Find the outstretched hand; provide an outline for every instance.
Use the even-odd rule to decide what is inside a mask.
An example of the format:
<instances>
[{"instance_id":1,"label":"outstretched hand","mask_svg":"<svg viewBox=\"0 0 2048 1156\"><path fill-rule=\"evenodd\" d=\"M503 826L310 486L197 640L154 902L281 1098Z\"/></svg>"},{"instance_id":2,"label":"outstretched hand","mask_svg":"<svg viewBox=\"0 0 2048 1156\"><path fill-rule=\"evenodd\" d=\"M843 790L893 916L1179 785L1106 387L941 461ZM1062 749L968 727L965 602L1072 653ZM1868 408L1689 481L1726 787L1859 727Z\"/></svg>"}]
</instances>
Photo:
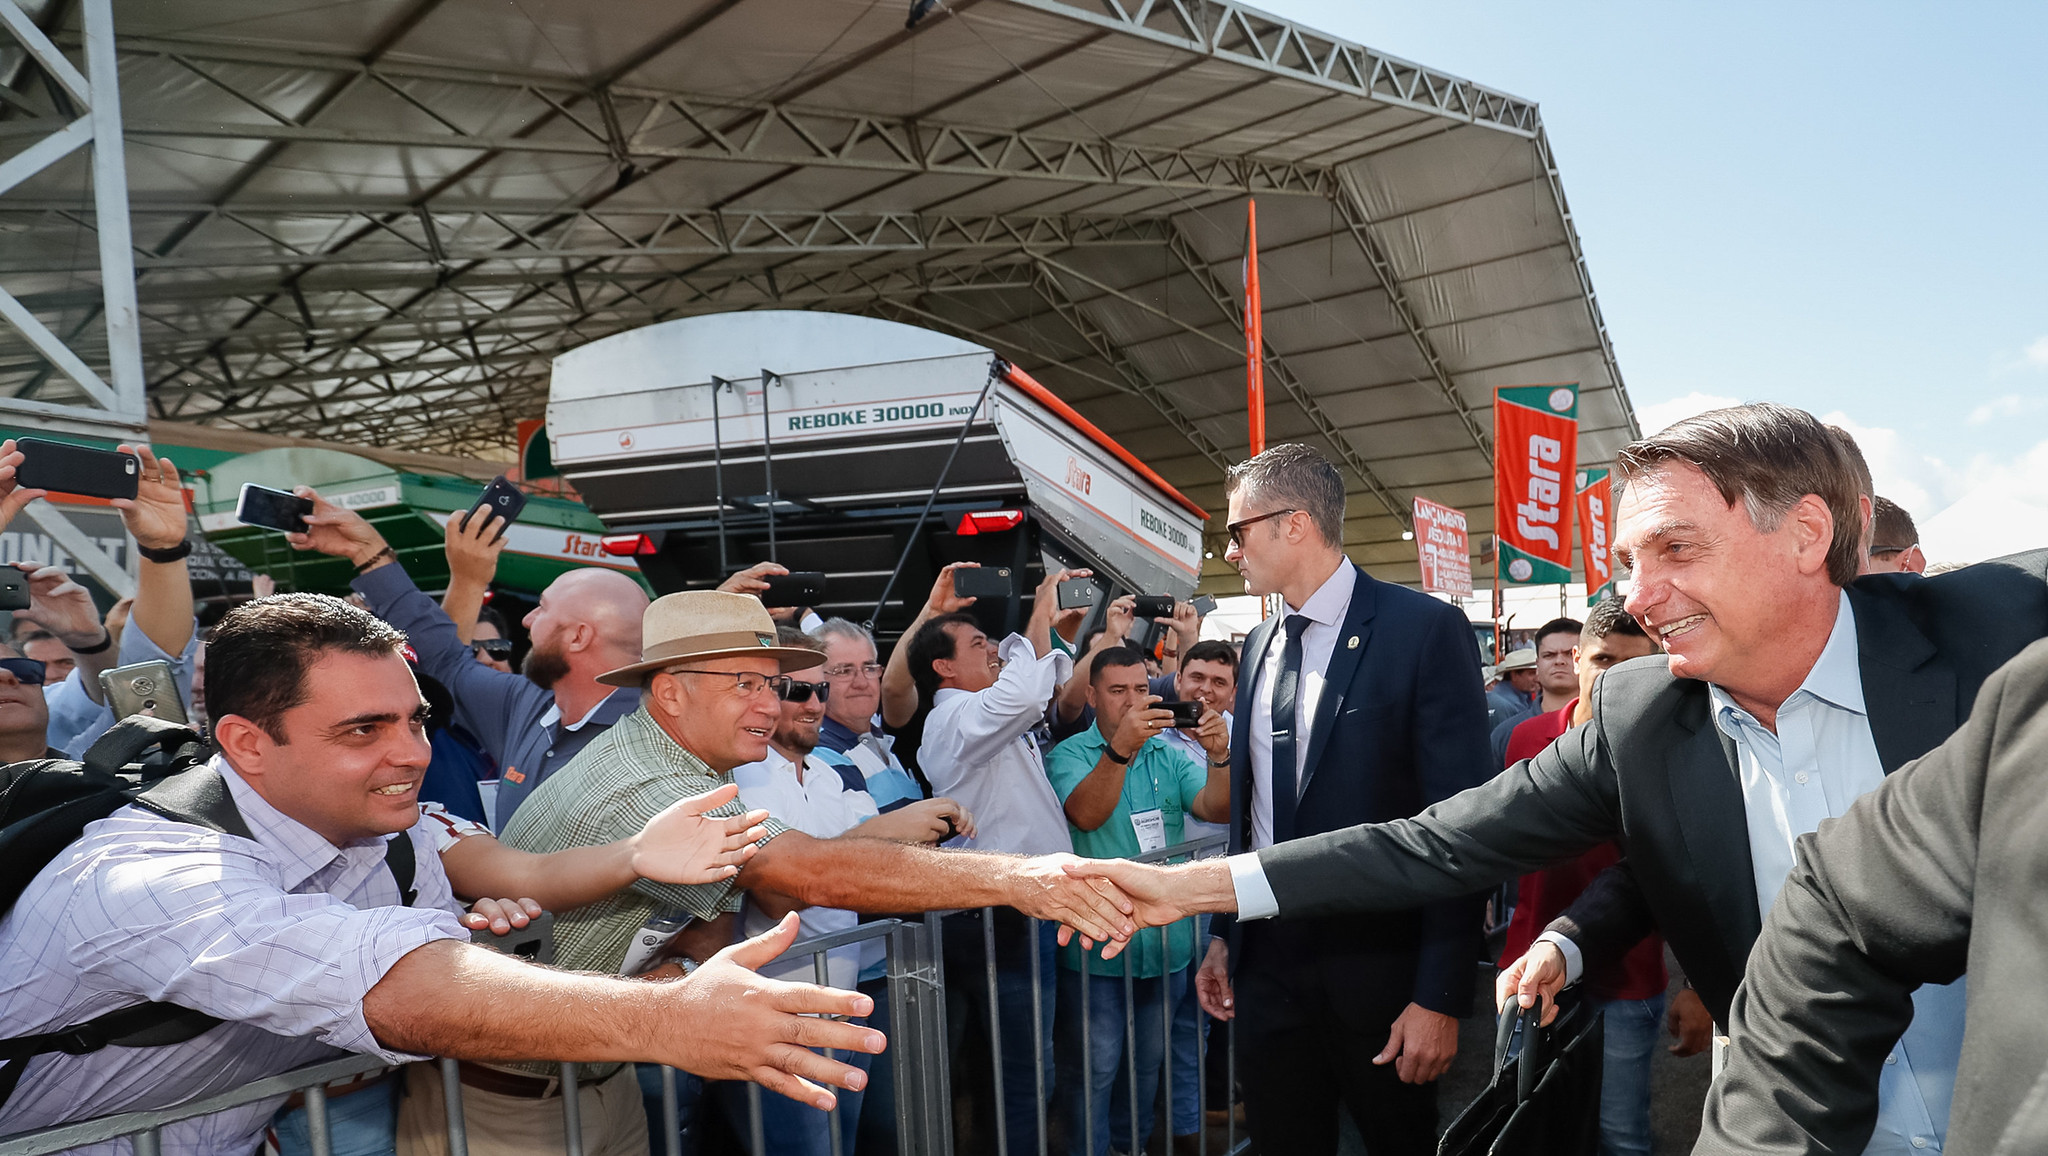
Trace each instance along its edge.
<instances>
[{"instance_id":1,"label":"outstretched hand","mask_svg":"<svg viewBox=\"0 0 2048 1156\"><path fill-rule=\"evenodd\" d=\"M46 495L46 490L20 487L16 479L18 469L25 460L25 454L16 448L16 441L10 438L0 442L0 528L5 528L28 503Z\"/></svg>"},{"instance_id":2,"label":"outstretched hand","mask_svg":"<svg viewBox=\"0 0 2048 1156\"><path fill-rule=\"evenodd\" d=\"M1066 872L1074 877L1112 883L1128 906L1132 921L1139 927L1163 926L1202 912L1235 910L1235 896L1226 864L1221 860L1210 860L1170 867L1144 864L1122 859L1082 859L1066 864ZM1120 941L1105 944L1104 958L1112 958L1123 949Z\"/></svg>"},{"instance_id":3,"label":"outstretched hand","mask_svg":"<svg viewBox=\"0 0 2048 1156\"><path fill-rule=\"evenodd\" d=\"M313 501L313 512L306 516L307 532L286 534L287 540L295 549L310 550L347 559L359 567L368 562L387 547L386 539L358 513L333 504L322 497L310 486L301 485L294 488L293 493Z\"/></svg>"},{"instance_id":4,"label":"outstretched hand","mask_svg":"<svg viewBox=\"0 0 2048 1156\"><path fill-rule=\"evenodd\" d=\"M499 557L506 545L504 533L508 523L502 515L479 511L473 516L468 511L450 516L444 527L444 551L450 570L450 583L467 582L479 587L487 586L494 579Z\"/></svg>"},{"instance_id":5,"label":"outstretched hand","mask_svg":"<svg viewBox=\"0 0 2048 1156\"><path fill-rule=\"evenodd\" d=\"M707 814L737 799L738 785L729 783L710 791L678 800L650 819L632 839L631 869L640 877L662 883L690 885L721 881L735 875L758 849L756 844L768 834L763 824L770 814L765 810L753 810L727 818Z\"/></svg>"},{"instance_id":6,"label":"outstretched hand","mask_svg":"<svg viewBox=\"0 0 2048 1156\"><path fill-rule=\"evenodd\" d=\"M127 529L141 546L157 549L171 549L187 538L188 528L184 489L176 466L167 458L158 458L148 446L123 444L116 447L119 452L133 453L139 460L137 495L134 499L114 499L110 504L120 511Z\"/></svg>"},{"instance_id":7,"label":"outstretched hand","mask_svg":"<svg viewBox=\"0 0 2048 1156\"><path fill-rule=\"evenodd\" d=\"M1137 929L1131 920L1133 902L1106 878L1085 876L1073 870L1076 866L1096 862L1068 854L1048 854L1026 860L1017 871L1017 894L1011 905L1027 915L1062 925L1057 937L1063 946L1079 933L1085 945L1125 942Z\"/></svg>"},{"instance_id":8,"label":"outstretched hand","mask_svg":"<svg viewBox=\"0 0 2048 1156\"><path fill-rule=\"evenodd\" d=\"M838 1017L863 1017L873 1013L873 999L859 993L764 978L755 971L781 955L796 939L800 922L793 912L769 932L725 948L684 979L667 981L675 993L674 1053L662 1061L708 1079L746 1080L825 1112L835 1107L835 1096L821 1084L857 1090L866 1087L866 1072L812 1051L824 1049L880 1054L887 1044L881 1032L844 1022Z\"/></svg>"}]
</instances>

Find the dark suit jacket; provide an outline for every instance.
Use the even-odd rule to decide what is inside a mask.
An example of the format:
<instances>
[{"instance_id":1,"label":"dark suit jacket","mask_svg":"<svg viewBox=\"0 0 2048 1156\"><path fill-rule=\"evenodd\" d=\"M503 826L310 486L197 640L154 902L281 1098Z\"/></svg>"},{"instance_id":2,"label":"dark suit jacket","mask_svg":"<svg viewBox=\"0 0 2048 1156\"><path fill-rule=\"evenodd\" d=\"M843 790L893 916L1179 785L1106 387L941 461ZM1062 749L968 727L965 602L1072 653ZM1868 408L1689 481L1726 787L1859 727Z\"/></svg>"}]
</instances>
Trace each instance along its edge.
<instances>
[{"instance_id":1,"label":"dark suit jacket","mask_svg":"<svg viewBox=\"0 0 2048 1156\"><path fill-rule=\"evenodd\" d=\"M1358 569L1353 596L1337 638L1310 731L1296 827L1301 836L1408 816L1488 778L1483 681L1469 624L1461 611L1404 587L1380 582ZM1279 951L1318 958L1327 981L1379 993L1397 984L1416 1004L1448 1015L1468 1015L1481 943L1483 898L1445 895L1368 919L1353 917L1315 921L1315 926L1274 929L1290 941ZM1276 617L1253 630L1243 648L1233 734L1231 851L1244 851L1250 836L1252 694L1271 692L1256 683L1269 646L1285 644ZM1242 957L1233 922L1211 930L1233 941L1233 963Z\"/></svg>"},{"instance_id":2,"label":"dark suit jacket","mask_svg":"<svg viewBox=\"0 0 2048 1156\"><path fill-rule=\"evenodd\" d=\"M1640 894L1640 910L1660 929L1717 1022L1723 1024L1760 922L1733 746L1712 722L1706 684L1673 678L1662 655L1624 663L1605 674L1595 690L1592 721L1568 733L1539 755L1409 821L1349 829L1268 849L1260 857L1285 917L1402 907L1487 886L1572 858L1610 839L1620 843ZM1865 697L1876 747L1887 771L1927 752L1954 731L1984 678L2032 641L2048 634L2048 549L1989 562L1929 579L1875 574L1851 587Z\"/></svg>"},{"instance_id":3,"label":"dark suit jacket","mask_svg":"<svg viewBox=\"0 0 2048 1156\"><path fill-rule=\"evenodd\" d=\"M2048 1152L2048 1007L2039 974L2048 946L2042 891L2048 868L2048 641L2029 648L1987 681L1965 726L1941 746L1799 841L1798 862L1766 921L1733 1006L1730 1062L1711 1092L1696 1153L1860 1153L1872 1133L1882 1061L1912 1018L1911 992L1921 984L1945 984L1969 972L1967 1025L1945 1149L1951 1155Z\"/></svg>"}]
</instances>

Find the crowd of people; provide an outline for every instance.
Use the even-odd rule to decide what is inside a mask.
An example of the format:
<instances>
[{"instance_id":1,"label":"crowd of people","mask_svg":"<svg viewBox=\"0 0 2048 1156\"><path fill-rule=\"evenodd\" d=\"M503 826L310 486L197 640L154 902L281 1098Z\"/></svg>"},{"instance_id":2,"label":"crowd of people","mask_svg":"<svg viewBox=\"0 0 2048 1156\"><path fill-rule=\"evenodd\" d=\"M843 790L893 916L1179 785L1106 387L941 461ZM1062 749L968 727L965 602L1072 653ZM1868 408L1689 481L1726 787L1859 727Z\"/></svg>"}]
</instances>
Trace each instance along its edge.
<instances>
[{"instance_id":1,"label":"crowd of people","mask_svg":"<svg viewBox=\"0 0 2048 1156\"><path fill-rule=\"evenodd\" d=\"M1367 574L1343 554L1344 478L1312 447L1278 445L1228 471L1227 561L1282 608L1239 641L1208 637L1191 602L1146 623L1133 596L1061 610L1058 585L1091 574L1049 566L1016 633L993 639L946 566L889 656L862 624L761 604L773 562L659 599L616 569L565 572L514 629L490 607L503 520L450 518L444 595L422 592L372 524L318 496L294 545L353 565L351 598L287 592L246 601L202 633L184 570L189 528L176 467L141 447L138 497L116 502L141 557L135 597L105 614L58 567L26 567L32 598L0 663L0 762L76 758L117 723L97 676L116 665L161 660L206 731L207 755L57 849L0 920L0 1038L17 1045L0 1074L0 1135L191 1100L347 1050L390 1065L327 1088L325 1126L337 1154L446 1151L445 1096L459 1095L472 1151L562 1151L564 1063L573 1063L582 1152L717 1151L752 1129L747 1083L762 1085L759 1131L771 1156L895 1152L887 965L879 937L785 958L790 945L884 917L941 911L950 1049L966 1150L1197 1151L1202 1105L1242 1115L1259 1152L1333 1154L1347 1114L1372 1155L1435 1152L1448 1071L1496 925L1499 1005L1583 1003L1605 1016L1601 1151L1647 1154L1654 1049L1717 1053L1703 1151L1904 1151L1997 1134L1966 1074L1997 1063L1963 1047L1971 887L1899 846L1909 825L1974 848L1979 820L1918 781L1944 773L1965 793L2014 792L2001 717L1966 721L1978 692L2025 701L2048 669L2036 652L1993 674L2048 631L2048 551L1927 577L1910 515L1876 494L1853 439L1797 410L1758 404L1694 417L1624 450L1615 549L1632 583L1486 668L1462 609ZM166 1152L310 1152L312 1120L298 1096L169 1125ZM211 1017L207 1031L133 1047L105 1018L140 1003L174 1004ZM1944 938L1890 909L1869 874L1889 871L1948 913ZM22 452L0 444L0 526L40 494L13 482ZM554 967L495 950L546 914ZM1203 1058L1225 1022L1236 1037L1235 1086ZM1802 996L1837 981L1861 998L1833 1012ZM676 1068L677 1134L667 1134L662 1067ZM1223 856L1153 863L1202 839ZM173 802L204 797L215 819L195 825ZM1685 974L1667 1004L1666 946ZM2033 831L2017 806L2001 836Z\"/></svg>"}]
</instances>

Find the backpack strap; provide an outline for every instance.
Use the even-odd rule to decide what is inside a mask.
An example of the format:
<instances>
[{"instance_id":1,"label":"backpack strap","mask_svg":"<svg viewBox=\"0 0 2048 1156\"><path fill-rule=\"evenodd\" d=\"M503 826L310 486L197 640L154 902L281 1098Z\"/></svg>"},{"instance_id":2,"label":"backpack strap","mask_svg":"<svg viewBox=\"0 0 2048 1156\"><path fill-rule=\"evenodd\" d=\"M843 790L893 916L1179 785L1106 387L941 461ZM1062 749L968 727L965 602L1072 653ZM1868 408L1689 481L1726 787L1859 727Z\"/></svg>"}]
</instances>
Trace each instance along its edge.
<instances>
[{"instance_id":1,"label":"backpack strap","mask_svg":"<svg viewBox=\"0 0 2048 1156\"><path fill-rule=\"evenodd\" d=\"M123 719L103 734L87 749L81 761L86 767L110 775L117 775L128 765L137 761L144 752L157 746L172 752L188 743L196 744L204 741L198 732L183 724L148 716L134 715Z\"/></svg>"},{"instance_id":2,"label":"backpack strap","mask_svg":"<svg viewBox=\"0 0 2048 1156\"><path fill-rule=\"evenodd\" d=\"M173 821L183 822L254 841L254 837L241 815L223 778L211 765L203 764L164 778L135 798L134 804Z\"/></svg>"},{"instance_id":3,"label":"backpack strap","mask_svg":"<svg viewBox=\"0 0 2048 1156\"><path fill-rule=\"evenodd\" d=\"M385 862L397 886L403 907L412 907L417 897L415 882L416 863L415 849L408 833L402 831L387 841Z\"/></svg>"}]
</instances>

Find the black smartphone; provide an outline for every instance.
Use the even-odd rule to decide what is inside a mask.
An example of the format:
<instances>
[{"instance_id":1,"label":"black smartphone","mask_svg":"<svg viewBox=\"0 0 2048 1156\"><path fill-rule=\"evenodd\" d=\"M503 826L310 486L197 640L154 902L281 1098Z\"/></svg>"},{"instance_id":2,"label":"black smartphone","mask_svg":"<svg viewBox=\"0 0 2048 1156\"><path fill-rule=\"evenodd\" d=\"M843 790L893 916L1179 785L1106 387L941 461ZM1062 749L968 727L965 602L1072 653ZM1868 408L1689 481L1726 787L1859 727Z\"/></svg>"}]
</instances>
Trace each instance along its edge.
<instances>
[{"instance_id":1,"label":"black smartphone","mask_svg":"<svg viewBox=\"0 0 2048 1156\"><path fill-rule=\"evenodd\" d=\"M953 583L955 595L959 597L988 598L1005 598L1014 596L1012 570L1007 567L973 567L953 570Z\"/></svg>"},{"instance_id":2,"label":"black smartphone","mask_svg":"<svg viewBox=\"0 0 2048 1156\"><path fill-rule=\"evenodd\" d=\"M554 963L554 942L552 936L553 914L544 911L538 918L531 920L525 928L516 928L502 936L495 934L487 927L472 930L472 943L539 964L550 965ZM404 833L397 838L407 838Z\"/></svg>"},{"instance_id":3,"label":"black smartphone","mask_svg":"<svg viewBox=\"0 0 2048 1156\"><path fill-rule=\"evenodd\" d=\"M1171 596L1137 595L1135 599L1134 617L1141 620L1172 617L1174 611L1174 600Z\"/></svg>"},{"instance_id":4,"label":"black smartphone","mask_svg":"<svg viewBox=\"0 0 2048 1156\"><path fill-rule=\"evenodd\" d=\"M20 487L111 499L134 499L138 493L139 461L135 455L113 451L95 449L36 438L20 438L15 445L25 456L17 472L17 482Z\"/></svg>"},{"instance_id":5,"label":"black smartphone","mask_svg":"<svg viewBox=\"0 0 2048 1156\"><path fill-rule=\"evenodd\" d=\"M314 512L312 500L291 493L245 482L241 488L236 514L237 521L243 524L273 529L290 533L304 533L309 528L304 518Z\"/></svg>"},{"instance_id":6,"label":"black smartphone","mask_svg":"<svg viewBox=\"0 0 2048 1156\"><path fill-rule=\"evenodd\" d=\"M1208 595L1199 595L1190 600L1190 604L1198 615L1205 617L1215 611L1217 603L1215 597Z\"/></svg>"},{"instance_id":7,"label":"black smartphone","mask_svg":"<svg viewBox=\"0 0 2048 1156\"><path fill-rule=\"evenodd\" d=\"M505 525L493 541L502 540L511 524L516 521L527 501L527 495L503 475L499 475L488 484L475 504L464 514L460 529L468 530L470 523L469 519L482 511L485 519L495 516L503 517Z\"/></svg>"},{"instance_id":8,"label":"black smartphone","mask_svg":"<svg viewBox=\"0 0 2048 1156\"><path fill-rule=\"evenodd\" d=\"M759 594L763 606L769 608L814 607L822 603L826 592L826 574L816 571L794 571L784 575L770 575L763 577L769 588Z\"/></svg>"},{"instance_id":9,"label":"black smartphone","mask_svg":"<svg viewBox=\"0 0 2048 1156\"><path fill-rule=\"evenodd\" d=\"M1176 729L1192 729L1199 725L1204 705L1197 701L1161 701L1155 705L1155 709L1167 709L1173 713L1174 718L1172 726Z\"/></svg>"},{"instance_id":10,"label":"black smartphone","mask_svg":"<svg viewBox=\"0 0 2048 1156\"><path fill-rule=\"evenodd\" d=\"M31 594L27 573L10 566L0 567L0 611L25 610L31 608Z\"/></svg>"},{"instance_id":11,"label":"black smartphone","mask_svg":"<svg viewBox=\"0 0 2048 1156\"><path fill-rule=\"evenodd\" d=\"M1100 588L1091 579L1077 578L1061 582L1057 586L1058 608L1064 610L1093 606L1100 598Z\"/></svg>"}]
</instances>

